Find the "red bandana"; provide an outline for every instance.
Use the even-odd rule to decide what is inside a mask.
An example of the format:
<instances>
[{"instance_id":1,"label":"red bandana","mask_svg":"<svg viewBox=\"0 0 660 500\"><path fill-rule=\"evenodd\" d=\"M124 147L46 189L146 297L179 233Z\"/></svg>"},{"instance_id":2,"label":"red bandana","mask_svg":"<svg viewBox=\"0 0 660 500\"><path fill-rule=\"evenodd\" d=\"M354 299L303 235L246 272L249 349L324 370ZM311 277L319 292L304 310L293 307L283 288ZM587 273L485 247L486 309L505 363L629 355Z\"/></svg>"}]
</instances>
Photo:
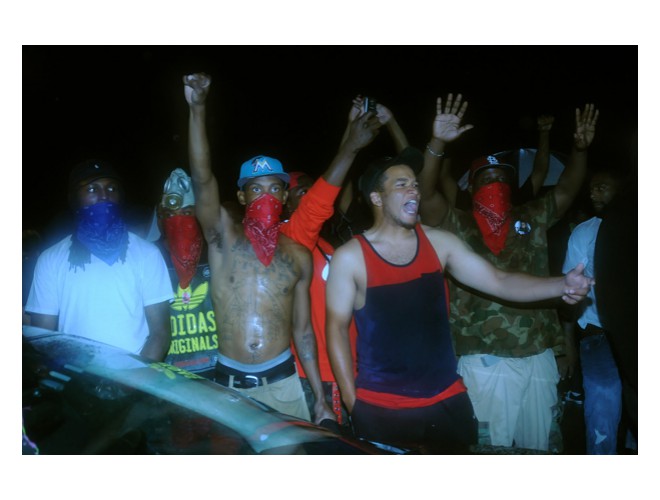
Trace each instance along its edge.
<instances>
[{"instance_id":1,"label":"red bandana","mask_svg":"<svg viewBox=\"0 0 660 500\"><path fill-rule=\"evenodd\" d=\"M473 196L473 215L482 234L485 243L488 247L495 255L499 255L505 245L506 239L509 229L509 214L511 209L510 194L510 185L500 182L495 182L481 187Z\"/></svg>"},{"instance_id":2,"label":"red bandana","mask_svg":"<svg viewBox=\"0 0 660 500\"><path fill-rule=\"evenodd\" d=\"M274 256L279 235L280 217L282 210L282 203L276 198L269 194L264 194L256 199L247 206L244 220L243 221L244 230L253 247L258 258L266 267L270 264Z\"/></svg>"},{"instance_id":3,"label":"red bandana","mask_svg":"<svg viewBox=\"0 0 660 500\"><path fill-rule=\"evenodd\" d=\"M183 290L187 288L195 275L197 266L200 259L202 247L202 236L201 231L195 217L190 215L177 215L165 219L164 228L172 262L178 277L180 286Z\"/></svg>"}]
</instances>

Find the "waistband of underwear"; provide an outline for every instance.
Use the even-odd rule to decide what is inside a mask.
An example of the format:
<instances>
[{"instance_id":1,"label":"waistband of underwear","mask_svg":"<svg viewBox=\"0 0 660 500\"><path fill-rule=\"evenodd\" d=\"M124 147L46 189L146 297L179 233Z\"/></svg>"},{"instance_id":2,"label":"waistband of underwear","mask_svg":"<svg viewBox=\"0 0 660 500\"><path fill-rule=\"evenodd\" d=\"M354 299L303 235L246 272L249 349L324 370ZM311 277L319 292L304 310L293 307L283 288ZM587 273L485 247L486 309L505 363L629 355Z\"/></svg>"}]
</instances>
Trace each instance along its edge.
<instances>
[{"instance_id":1,"label":"waistband of underwear","mask_svg":"<svg viewBox=\"0 0 660 500\"><path fill-rule=\"evenodd\" d=\"M254 375L258 377L267 377L281 372L283 368L291 364L295 365L294 357L289 347L287 349L274 358L263 363L255 364L247 364L235 361L221 354L218 355L216 366L216 370L227 375Z\"/></svg>"}]
</instances>

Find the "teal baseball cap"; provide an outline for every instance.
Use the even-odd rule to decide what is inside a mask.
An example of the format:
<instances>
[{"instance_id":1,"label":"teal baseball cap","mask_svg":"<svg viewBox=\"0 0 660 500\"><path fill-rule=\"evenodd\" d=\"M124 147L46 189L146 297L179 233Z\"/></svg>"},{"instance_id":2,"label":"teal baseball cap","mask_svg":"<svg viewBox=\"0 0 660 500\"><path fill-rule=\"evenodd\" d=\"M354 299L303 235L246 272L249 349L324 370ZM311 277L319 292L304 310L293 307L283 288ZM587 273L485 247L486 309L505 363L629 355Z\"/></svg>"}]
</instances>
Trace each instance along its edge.
<instances>
[{"instance_id":1,"label":"teal baseball cap","mask_svg":"<svg viewBox=\"0 0 660 500\"><path fill-rule=\"evenodd\" d=\"M248 160L241 165L240 176L237 183L238 187L242 189L245 184L251 179L264 176L275 176L281 179L285 184L289 184L290 176L283 169L282 163L278 160L267 156L259 155Z\"/></svg>"}]
</instances>

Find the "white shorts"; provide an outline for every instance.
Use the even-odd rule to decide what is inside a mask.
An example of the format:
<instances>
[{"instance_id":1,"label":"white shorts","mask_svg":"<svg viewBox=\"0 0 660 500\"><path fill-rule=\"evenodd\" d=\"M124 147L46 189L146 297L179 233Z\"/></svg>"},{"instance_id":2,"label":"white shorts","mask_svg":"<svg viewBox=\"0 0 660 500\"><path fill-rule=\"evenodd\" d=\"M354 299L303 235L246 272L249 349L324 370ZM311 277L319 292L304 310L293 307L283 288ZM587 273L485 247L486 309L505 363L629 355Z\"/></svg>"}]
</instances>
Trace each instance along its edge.
<instances>
[{"instance_id":1,"label":"white shorts","mask_svg":"<svg viewBox=\"0 0 660 500\"><path fill-rule=\"evenodd\" d=\"M554 410L558 403L557 384L560 378L553 351L548 349L541 354L519 358L510 358L481 354L460 356L458 363L458 373L462 376L481 428L486 426L489 432L491 444L495 446L514 446L524 448L547 451Z\"/></svg>"}]
</instances>

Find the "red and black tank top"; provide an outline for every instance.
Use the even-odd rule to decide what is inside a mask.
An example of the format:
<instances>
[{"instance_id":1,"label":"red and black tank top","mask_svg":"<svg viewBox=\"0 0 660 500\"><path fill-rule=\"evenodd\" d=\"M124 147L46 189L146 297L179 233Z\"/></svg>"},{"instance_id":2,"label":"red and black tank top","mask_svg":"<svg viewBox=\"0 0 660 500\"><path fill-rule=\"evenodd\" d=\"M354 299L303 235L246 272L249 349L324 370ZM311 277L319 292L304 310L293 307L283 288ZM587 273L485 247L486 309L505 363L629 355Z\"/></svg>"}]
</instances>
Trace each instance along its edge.
<instances>
[{"instance_id":1,"label":"red and black tank top","mask_svg":"<svg viewBox=\"0 0 660 500\"><path fill-rule=\"evenodd\" d=\"M366 265L367 279L366 303L364 307L354 313L357 329L357 368L356 387L358 399L388 407L415 407L428 405L465 390L457 371L457 364L451 340L448 316L448 290L441 264L433 247L418 223L415 228L417 239L417 251L412 261L404 265L393 264L385 260L362 235L356 236L362 248Z\"/></svg>"}]
</instances>

